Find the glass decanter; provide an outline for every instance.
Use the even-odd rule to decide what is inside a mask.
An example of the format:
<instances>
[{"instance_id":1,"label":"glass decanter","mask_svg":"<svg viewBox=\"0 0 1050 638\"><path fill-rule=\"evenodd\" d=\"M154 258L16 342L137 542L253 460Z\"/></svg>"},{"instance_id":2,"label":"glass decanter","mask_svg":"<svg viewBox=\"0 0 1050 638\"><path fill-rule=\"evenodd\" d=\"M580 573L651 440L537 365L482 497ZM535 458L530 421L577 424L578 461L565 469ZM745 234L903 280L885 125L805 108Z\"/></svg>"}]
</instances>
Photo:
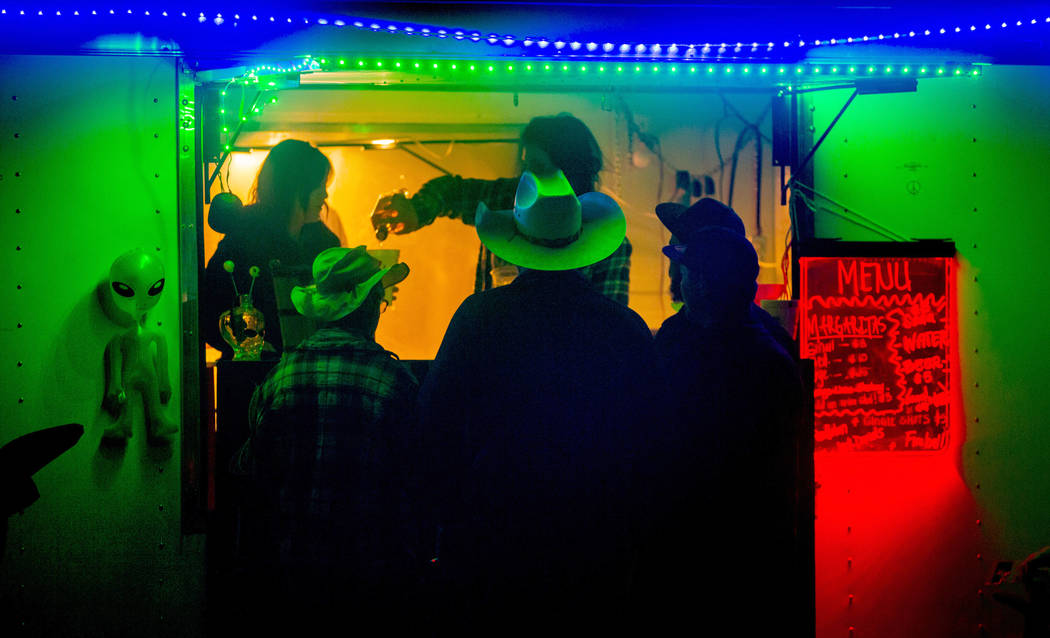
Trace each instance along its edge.
<instances>
[{"instance_id":1,"label":"glass decanter","mask_svg":"<svg viewBox=\"0 0 1050 638\"><path fill-rule=\"evenodd\" d=\"M238 295L238 306L222 313L219 318L220 333L225 341L231 346L234 352L233 361L256 361L261 359L260 354L264 344L264 332L265 322L263 313L253 306L249 295Z\"/></svg>"}]
</instances>

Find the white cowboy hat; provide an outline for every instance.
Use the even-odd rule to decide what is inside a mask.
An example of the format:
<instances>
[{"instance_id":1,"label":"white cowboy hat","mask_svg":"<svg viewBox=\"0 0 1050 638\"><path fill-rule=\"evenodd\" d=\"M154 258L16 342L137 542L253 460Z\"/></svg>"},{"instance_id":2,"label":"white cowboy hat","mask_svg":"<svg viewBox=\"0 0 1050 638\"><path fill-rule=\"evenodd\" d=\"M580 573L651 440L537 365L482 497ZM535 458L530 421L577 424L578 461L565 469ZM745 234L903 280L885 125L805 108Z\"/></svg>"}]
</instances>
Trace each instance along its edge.
<instances>
[{"instance_id":1,"label":"white cowboy hat","mask_svg":"<svg viewBox=\"0 0 1050 638\"><path fill-rule=\"evenodd\" d=\"M295 286L291 292L291 301L298 312L308 318L324 322L335 321L344 317L358 308L375 285L380 284L386 287L393 286L405 279L410 272L408 266L400 262L383 269L380 261L366 250L365 245L352 248L335 247L324 250L314 260L312 271L314 282L307 286Z\"/></svg>"},{"instance_id":2,"label":"white cowboy hat","mask_svg":"<svg viewBox=\"0 0 1050 638\"><path fill-rule=\"evenodd\" d=\"M611 197L595 191L577 197L563 173L559 171L551 175L537 176L530 172L523 173L518 186L513 210L490 210L482 201L477 207L475 225L480 241L501 259L523 268L552 271L569 270L588 266L609 256L622 244L626 231L626 221L622 209Z\"/></svg>"}]
</instances>

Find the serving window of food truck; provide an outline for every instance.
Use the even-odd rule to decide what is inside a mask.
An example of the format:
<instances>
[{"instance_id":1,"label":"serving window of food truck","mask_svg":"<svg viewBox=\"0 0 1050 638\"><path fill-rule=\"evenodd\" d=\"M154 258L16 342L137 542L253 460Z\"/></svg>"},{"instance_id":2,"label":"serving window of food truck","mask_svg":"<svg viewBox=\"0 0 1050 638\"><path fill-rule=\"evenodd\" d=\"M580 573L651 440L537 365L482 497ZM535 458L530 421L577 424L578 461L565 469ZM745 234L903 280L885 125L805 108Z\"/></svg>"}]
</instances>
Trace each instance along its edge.
<instances>
[{"instance_id":1,"label":"serving window of food truck","mask_svg":"<svg viewBox=\"0 0 1050 638\"><path fill-rule=\"evenodd\" d=\"M780 203L772 157L772 103L779 89L760 77L776 70L766 65L682 65L543 60L432 59L334 55L305 61L310 70L286 73L262 70L204 91L205 160L211 175L210 197L226 189L244 199L269 148L287 138L303 139L317 145L334 165L323 221L344 245L391 251L412 268L412 276L401 284L379 327L378 341L407 359L432 359L454 309L474 290L480 243L472 226L441 211L433 223L412 232L383 234L369 219L380 197L402 190L410 197L430 180L445 175L487 180L515 177L523 171L521 132L532 118L568 113L588 126L601 148L603 164L596 187L615 198L626 212L631 247L629 303L654 330L672 312L667 267L658 250L670 237L653 213L656 202L694 200L703 195L728 198L743 216L763 260L762 282L783 292L783 258L789 224L786 207ZM207 260L220 236L206 228L203 252Z\"/></svg>"}]
</instances>

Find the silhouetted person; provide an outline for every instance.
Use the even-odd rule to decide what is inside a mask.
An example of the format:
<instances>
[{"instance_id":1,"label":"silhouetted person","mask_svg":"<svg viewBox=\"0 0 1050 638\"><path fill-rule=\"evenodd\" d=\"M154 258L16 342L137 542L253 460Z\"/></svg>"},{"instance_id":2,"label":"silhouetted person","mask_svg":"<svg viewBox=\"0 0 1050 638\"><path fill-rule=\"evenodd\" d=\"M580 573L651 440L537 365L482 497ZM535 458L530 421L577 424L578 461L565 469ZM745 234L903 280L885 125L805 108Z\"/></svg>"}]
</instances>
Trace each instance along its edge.
<instances>
[{"instance_id":1,"label":"silhouetted person","mask_svg":"<svg viewBox=\"0 0 1050 638\"><path fill-rule=\"evenodd\" d=\"M665 255L682 266L683 309L665 321L654 339L666 396L667 420L676 428L669 443L655 456L665 462L664 487L642 562L638 600L655 622L666 622L669 628L687 619L712 635L763 636L788 617L790 575L793 562L794 433L801 408L801 381L794 361L756 319L752 311L758 268L757 255L747 238L726 228L707 227L683 233L684 243L665 247Z\"/></svg>"},{"instance_id":2,"label":"silhouetted person","mask_svg":"<svg viewBox=\"0 0 1050 638\"><path fill-rule=\"evenodd\" d=\"M389 228L396 234L410 233L433 222L436 217L457 218L469 225L475 224L475 211L479 202L484 202L493 210L512 208L519 179L515 177L492 180L472 179L454 175L432 178L411 198L398 194L382 197L371 220L380 233ZM523 166L526 171L542 175L561 170L577 196L596 190L603 163L601 150L593 134L581 120L566 113L556 115L535 117L524 128L521 137ZM628 304L631 244L625 236L619 247L610 255L594 264L579 269L580 273L602 293L624 305ZM476 270L475 293L495 287L490 271L508 263L483 245L480 251Z\"/></svg>"},{"instance_id":3,"label":"silhouetted person","mask_svg":"<svg viewBox=\"0 0 1050 638\"><path fill-rule=\"evenodd\" d=\"M385 268L361 246L353 249L335 247L322 252L313 263L313 284L294 288L290 297L297 311L322 325L314 334L286 353L253 394L249 410L250 436L233 462L235 472L248 477L252 508L244 524L244 536L259 534L255 555L259 570L253 585L261 591L249 615L265 627L302 630L336 618L363 627L380 620L391 631L408 619L393 612L408 605L416 570L418 535L406 497L410 472L419 447L410 439L417 427L416 406L418 383L406 365L374 341L385 287L401 282L409 272L404 263Z\"/></svg>"},{"instance_id":4,"label":"silhouetted person","mask_svg":"<svg viewBox=\"0 0 1050 638\"><path fill-rule=\"evenodd\" d=\"M221 313L238 305L230 275L223 268L224 262L233 260L238 292L245 294L252 288L249 268L256 265L261 271L252 293L254 306L263 313L265 321L265 339L279 352L284 349L270 266L271 260L279 260L282 266L309 266L321 251L339 245L339 240L320 220L320 212L325 203L332 170L329 160L315 147L305 141L290 139L281 142L272 148L260 168L249 196L249 205L244 207L233 196L215 197L208 223L216 230L225 234L207 265L200 291L202 331L208 344L222 352L224 360L232 357L232 349L221 337L218 324Z\"/></svg>"},{"instance_id":5,"label":"silhouetted person","mask_svg":"<svg viewBox=\"0 0 1050 638\"><path fill-rule=\"evenodd\" d=\"M705 228L717 227L726 229L746 238L746 231L742 219L729 207L714 198L704 197L687 207L673 202L661 203L656 208L656 214L661 221L672 233L670 245L688 244L691 236ZM761 324L785 350L789 354L797 358L798 347L792 336L783 327L780 322L759 306L753 303L749 311L753 320ZM673 301L685 302L681 289L681 265L672 260L668 270Z\"/></svg>"},{"instance_id":6,"label":"silhouetted person","mask_svg":"<svg viewBox=\"0 0 1050 638\"><path fill-rule=\"evenodd\" d=\"M651 332L637 313L597 292L576 270L612 254L624 237L625 219L618 205L604 194L588 193L577 198L562 173L546 176L522 175L513 211L490 211L480 206L476 226L481 241L498 256L524 269L511 284L467 297L453 317L420 393L423 434L435 454L431 481L443 528L438 559L468 608L450 613L469 636L481 630L497 635L536 632L567 635L617 625L624 609L633 563L638 485L632 473L646 435L647 386L653 375Z\"/></svg>"}]
</instances>

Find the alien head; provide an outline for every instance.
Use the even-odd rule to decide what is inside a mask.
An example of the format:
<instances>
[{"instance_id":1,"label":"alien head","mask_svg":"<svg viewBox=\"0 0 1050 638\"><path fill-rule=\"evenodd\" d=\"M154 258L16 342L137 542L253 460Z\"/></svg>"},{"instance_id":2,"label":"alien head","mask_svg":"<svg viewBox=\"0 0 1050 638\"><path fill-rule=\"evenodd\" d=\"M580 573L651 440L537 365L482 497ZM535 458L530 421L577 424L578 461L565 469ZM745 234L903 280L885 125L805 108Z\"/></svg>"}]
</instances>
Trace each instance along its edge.
<instances>
[{"instance_id":1,"label":"alien head","mask_svg":"<svg viewBox=\"0 0 1050 638\"><path fill-rule=\"evenodd\" d=\"M121 325L130 325L142 321L147 313L157 304L165 283L163 264L157 256L141 248L136 248L125 253L116 259L110 267L108 279L103 284L104 290L100 287L99 294L103 309L110 319Z\"/></svg>"}]
</instances>

